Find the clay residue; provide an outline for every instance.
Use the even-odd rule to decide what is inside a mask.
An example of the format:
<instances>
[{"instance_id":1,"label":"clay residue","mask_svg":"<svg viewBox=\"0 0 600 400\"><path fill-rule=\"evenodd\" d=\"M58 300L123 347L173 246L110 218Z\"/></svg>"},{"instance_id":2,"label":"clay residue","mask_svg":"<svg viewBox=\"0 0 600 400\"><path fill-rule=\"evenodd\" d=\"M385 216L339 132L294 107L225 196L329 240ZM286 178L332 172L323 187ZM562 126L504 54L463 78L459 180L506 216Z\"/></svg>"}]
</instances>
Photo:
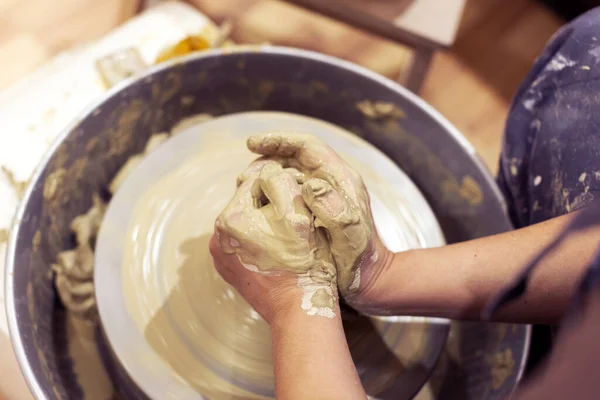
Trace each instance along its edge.
<instances>
[{"instance_id":1,"label":"clay residue","mask_svg":"<svg viewBox=\"0 0 600 400\"><path fill-rule=\"evenodd\" d=\"M268 133L248 138L248 148L258 154L269 157L278 157L280 162L299 171L305 181L302 186L302 198L314 215L315 226L326 229L329 239L331 252L336 264L338 275L338 286L343 297L351 295L359 289L361 280L361 268L365 263L376 260L378 256L373 241L375 231L371 214L369 196L360 174L356 171L327 146L312 135L293 133Z\"/></svg>"},{"instance_id":2,"label":"clay residue","mask_svg":"<svg viewBox=\"0 0 600 400\"><path fill-rule=\"evenodd\" d=\"M379 119L398 119L406 117L404 111L394 104L389 102L379 101L364 100L364 101L359 102L355 105L361 112L365 117L376 120Z\"/></svg>"},{"instance_id":3,"label":"clay residue","mask_svg":"<svg viewBox=\"0 0 600 400\"><path fill-rule=\"evenodd\" d=\"M58 253L56 261L52 266L55 276L56 288L63 304L74 316L85 319L93 318L97 314L93 283L94 261L94 254L93 249L95 242L106 207L103 201L96 194L93 198L93 205L88 212L77 217L71 222L71 230L74 234L76 239L76 248Z\"/></svg>"},{"instance_id":4,"label":"clay residue","mask_svg":"<svg viewBox=\"0 0 600 400\"><path fill-rule=\"evenodd\" d=\"M154 150L169 138L169 133L159 133L151 136L147 143L143 153L130 157L117 173L109 185L109 191L114 195L125 179L138 164L142 161L145 156Z\"/></svg>"},{"instance_id":5,"label":"clay residue","mask_svg":"<svg viewBox=\"0 0 600 400\"><path fill-rule=\"evenodd\" d=\"M483 200L483 196L482 189L472 176L466 175L462 180L461 184L459 188L459 192L460 196L474 206L481 204Z\"/></svg>"},{"instance_id":6,"label":"clay residue","mask_svg":"<svg viewBox=\"0 0 600 400\"><path fill-rule=\"evenodd\" d=\"M507 348L503 351L499 351L490 355L486 356L486 362L490 367L490 372L492 379L492 389L498 389L505 383L507 379L513 375L515 366L512 350Z\"/></svg>"},{"instance_id":7,"label":"clay residue","mask_svg":"<svg viewBox=\"0 0 600 400\"><path fill-rule=\"evenodd\" d=\"M268 326L243 298L222 279L214 268L207 245L214 229L214 221L234 194L236 177L257 157L246 150L244 128L265 120L283 118L281 113L248 113L238 124L226 124L227 117L205 122L211 127L182 133L196 138L193 155L181 160L167 173L139 192L137 202L127 207L129 218L123 239L122 285L119 289L125 298L126 311L137 327L135 335L141 334L153 350L151 360L162 360L177 377L200 393L215 399L248 398L273 398L274 394L272 351ZM428 331L425 323L415 327L405 323L391 323L363 318L348 334L349 345L368 394L375 395L397 380L406 368L419 368ZM410 190L404 190L385 180L369 165L352 160L350 155L350 162L362 175L379 207L390 210L388 234L396 235L405 247L418 247L423 235L415 219L407 218L405 212L399 212L398 204L404 204ZM331 308L331 298L325 290L317 289L310 296L310 308ZM286 127L301 130L308 118L286 115ZM347 140L357 140L354 136L332 126L330 135ZM130 204L130 196L126 201L116 194L111 210ZM133 362L139 355L124 352L120 357ZM136 183L128 179L121 190L129 192ZM286 170L299 181L298 171Z\"/></svg>"},{"instance_id":8,"label":"clay residue","mask_svg":"<svg viewBox=\"0 0 600 400\"><path fill-rule=\"evenodd\" d=\"M93 280L94 268L94 245L106 207L103 201L96 194L93 198L93 205L86 213L76 217L71 224L71 231L75 234L76 242L76 248L58 253L56 263L51 266L55 274L55 282L59 296L64 306L75 316L86 319L94 318L97 313ZM127 176L141 161L145 155L151 152L169 138L169 133L160 133L151 136L146 145L145 151L141 154L132 156L119 171L108 187L111 193L115 192ZM46 178L44 189L44 197L48 200L52 199L66 174L66 170L60 169ZM39 243L39 237L36 232L35 238Z\"/></svg>"},{"instance_id":9,"label":"clay residue","mask_svg":"<svg viewBox=\"0 0 600 400\"><path fill-rule=\"evenodd\" d=\"M280 272L291 272L297 276L297 286L305 292L300 306L309 314L333 318L336 310L336 270L324 230L315 229L314 218L307 206L302 199L301 188L296 179L299 173L290 173L277 162L270 160L256 160L237 180L238 188L231 201L217 219L215 226L219 245L225 253L237 255L243 265L254 272L268 274ZM254 201L243 201L249 194ZM323 301L322 296L329 296L329 301ZM257 246L262 250L256 251Z\"/></svg>"},{"instance_id":10,"label":"clay residue","mask_svg":"<svg viewBox=\"0 0 600 400\"><path fill-rule=\"evenodd\" d=\"M193 95L183 95L180 100L180 104L184 107L188 107L194 104L194 103L196 99Z\"/></svg>"},{"instance_id":11,"label":"clay residue","mask_svg":"<svg viewBox=\"0 0 600 400\"><path fill-rule=\"evenodd\" d=\"M9 169L2 165L2 171L6 176L8 180L10 185L12 186L20 200L23 196L23 195L29 184L29 180L24 181L20 181L15 178L13 172Z\"/></svg>"},{"instance_id":12,"label":"clay residue","mask_svg":"<svg viewBox=\"0 0 600 400\"><path fill-rule=\"evenodd\" d=\"M0 229L0 245L7 242L9 237L9 230L5 229Z\"/></svg>"},{"instance_id":13,"label":"clay residue","mask_svg":"<svg viewBox=\"0 0 600 400\"><path fill-rule=\"evenodd\" d=\"M332 181L341 184L334 189L327 181L316 179L310 179L303 187L303 194L310 208L319 214L315 218L315 225L327 229L332 254L335 260L338 273L338 284L341 294L345 296L351 295L359 289L361 280L361 268L365 261L373 256L377 258L377 254L368 254L372 238L375 231L372 220L368 195L361 178L353 179L354 174L359 175L354 171L345 169L351 167L344 165L333 166L331 160L321 160L331 166L326 173L332 177ZM301 170L305 175L310 172Z\"/></svg>"},{"instance_id":14,"label":"clay residue","mask_svg":"<svg viewBox=\"0 0 600 400\"><path fill-rule=\"evenodd\" d=\"M37 230L34 235L32 239L32 250L36 252L39 251L41 242L41 231L39 230Z\"/></svg>"},{"instance_id":15,"label":"clay residue","mask_svg":"<svg viewBox=\"0 0 600 400\"><path fill-rule=\"evenodd\" d=\"M52 267L55 274L56 287L63 305L76 316L87 319L95 317L97 311L94 295L93 275L94 265L94 244L106 206L98 196L94 196L92 208L86 213L75 218L71 224L71 229L76 237L76 248L60 252L57 256L56 262ZM150 137L143 152L129 158L117 173L109 185L109 190L113 195L133 169L142 161L145 156L156 149L170 137L169 133L158 133ZM44 187L44 198L49 201L55 198L58 190L64 183L68 173L63 167L51 174L47 177ZM33 241L39 243L40 238L38 231Z\"/></svg>"},{"instance_id":16,"label":"clay residue","mask_svg":"<svg viewBox=\"0 0 600 400\"><path fill-rule=\"evenodd\" d=\"M152 348L182 379L199 392L214 399L228 399L233 398L256 399L272 398L274 394L269 328L259 315L222 279L214 268L208 245L217 215L227 204L235 189L235 179L240 170L230 170L230 166L246 165L252 161L252 155L236 152L236 141L225 140L219 144L206 144L195 158L182 162L181 166L140 194L132 213L124 249L122 269L123 290L128 310ZM147 268L154 273L144 273ZM156 256L147 257L155 251Z\"/></svg>"},{"instance_id":17,"label":"clay residue","mask_svg":"<svg viewBox=\"0 0 600 400\"><path fill-rule=\"evenodd\" d=\"M49 201L53 199L57 192L57 189L62 185L65 178L68 172L63 168L59 168L54 172L49 175L48 176L45 181L44 186L43 196L45 200Z\"/></svg>"},{"instance_id":18,"label":"clay residue","mask_svg":"<svg viewBox=\"0 0 600 400\"><path fill-rule=\"evenodd\" d=\"M455 179L449 179L442 182L441 187L444 194L444 198L449 199L459 198L470 206L477 206L482 204L483 200L483 193L480 186L473 177L467 175L460 182Z\"/></svg>"},{"instance_id":19,"label":"clay residue","mask_svg":"<svg viewBox=\"0 0 600 400\"><path fill-rule=\"evenodd\" d=\"M33 322L32 326L34 347L40 364L43 376L49 380L50 388L55 398L67 398L63 385L58 382L59 376L56 372L56 364L53 362L55 357L48 358L44 351L48 349L48 343L40 334L40 326L34 321L40 321L41 317L37 316L36 311L36 299L34 295L34 290L31 280L27 285L26 292L27 298L26 305L27 303L28 312Z\"/></svg>"},{"instance_id":20,"label":"clay residue","mask_svg":"<svg viewBox=\"0 0 600 400\"><path fill-rule=\"evenodd\" d=\"M202 113L183 119L172 128L170 133L158 133L151 136L146 144L144 151L142 153L131 156L117 173L109 185L109 192L114 195L125 179L146 156L157 148L172 136L181 132L190 127L209 120L213 118L213 115Z\"/></svg>"},{"instance_id":21,"label":"clay residue","mask_svg":"<svg viewBox=\"0 0 600 400\"><path fill-rule=\"evenodd\" d=\"M305 292L302 302L302 308L306 311L308 315L318 315L333 318L335 315L334 310L336 310L336 296L331 287L327 285L323 285L323 287L312 288L316 286L311 281L311 285L301 285L299 279L299 285Z\"/></svg>"},{"instance_id":22,"label":"clay residue","mask_svg":"<svg viewBox=\"0 0 600 400\"><path fill-rule=\"evenodd\" d=\"M268 274L280 272L292 272L298 277L297 286L304 291L301 307L307 314L333 318L337 309L336 269L325 233L322 229L316 229L314 216L302 198L301 188L296 179L303 176L296 169L291 173L275 161L256 160L237 180L238 190L215 224L219 245L226 254L236 254L245 267L255 272ZM254 198L254 203L240 201L249 194ZM261 252L255 251L257 245Z\"/></svg>"},{"instance_id":23,"label":"clay residue","mask_svg":"<svg viewBox=\"0 0 600 400\"><path fill-rule=\"evenodd\" d=\"M140 122L141 119L147 117L147 112L150 107L147 103L148 99L132 99L126 108L122 109L117 108L109 117L111 127L109 133L107 133L109 141L109 152L106 156L114 157L118 157L129 152L132 146L135 141L135 137L132 133ZM160 84L156 84L157 90L153 84L153 101L156 101L163 105L161 97L164 93Z\"/></svg>"},{"instance_id":24,"label":"clay residue","mask_svg":"<svg viewBox=\"0 0 600 400\"><path fill-rule=\"evenodd\" d=\"M83 320L77 316L67 312L66 321L66 329L68 341L68 349L72 363L73 371L83 392L85 400L106 400L114 398L114 389L110 379L103 365L97 346L96 335L99 330L97 323L91 321Z\"/></svg>"},{"instance_id":25,"label":"clay residue","mask_svg":"<svg viewBox=\"0 0 600 400\"><path fill-rule=\"evenodd\" d=\"M400 125L399 121L390 119L384 120L368 120L364 122L368 131L374 133L373 140L377 141L378 136L386 137L385 146L404 147L403 158L395 157L398 164L402 166L409 175L418 170L420 175L426 173L431 177L421 183L436 203L440 203L444 209L452 210L454 214L459 215L463 218L463 223L469 225L472 229L473 236L479 235L480 224L478 218L464 218L468 217L477 217L478 207L484 203L484 197L481 185L474 177L467 175L459 180L436 154L434 154L418 136L410 134Z\"/></svg>"}]
</instances>

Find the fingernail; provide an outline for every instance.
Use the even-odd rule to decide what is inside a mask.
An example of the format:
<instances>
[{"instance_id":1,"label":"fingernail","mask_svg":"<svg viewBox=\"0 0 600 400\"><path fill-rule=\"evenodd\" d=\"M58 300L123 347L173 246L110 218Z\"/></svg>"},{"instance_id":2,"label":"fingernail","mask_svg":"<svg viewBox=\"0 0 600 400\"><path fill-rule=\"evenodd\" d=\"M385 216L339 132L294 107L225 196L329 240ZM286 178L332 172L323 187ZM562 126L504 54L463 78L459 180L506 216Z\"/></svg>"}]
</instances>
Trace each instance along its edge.
<instances>
[{"instance_id":1,"label":"fingernail","mask_svg":"<svg viewBox=\"0 0 600 400\"><path fill-rule=\"evenodd\" d=\"M251 150L256 149L261 143L260 136L258 135L253 135L255 136L250 136L247 140L247 147Z\"/></svg>"},{"instance_id":2,"label":"fingernail","mask_svg":"<svg viewBox=\"0 0 600 400\"><path fill-rule=\"evenodd\" d=\"M252 136L247 139L247 145L249 148L254 147L257 145L257 138L256 136Z\"/></svg>"}]
</instances>

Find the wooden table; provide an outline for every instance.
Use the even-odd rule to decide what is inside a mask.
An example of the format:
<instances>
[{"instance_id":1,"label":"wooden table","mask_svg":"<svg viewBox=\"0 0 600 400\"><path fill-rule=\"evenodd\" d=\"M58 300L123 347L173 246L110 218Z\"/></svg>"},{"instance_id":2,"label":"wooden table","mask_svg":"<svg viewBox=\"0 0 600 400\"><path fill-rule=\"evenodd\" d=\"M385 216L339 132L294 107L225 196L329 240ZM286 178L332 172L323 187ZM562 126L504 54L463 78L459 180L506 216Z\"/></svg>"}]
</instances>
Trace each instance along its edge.
<instances>
[{"instance_id":1,"label":"wooden table","mask_svg":"<svg viewBox=\"0 0 600 400\"><path fill-rule=\"evenodd\" d=\"M437 49L447 49L454 43L464 8L467 0L280 0L281 3L288 3L322 15L329 18L412 49L412 57L409 64L398 78L399 83L417 94L423 83L434 53ZM198 7L213 19L218 20L224 15L234 19L253 14L248 20L254 21L253 29L258 24L263 26L257 29L264 31L286 31L282 25L290 23L289 29L300 21L307 19L305 15L276 5L274 1L248 0L185 0ZM323 27L323 21L311 13L315 27ZM294 35L300 38L307 36L305 32L295 30ZM261 16L254 15L254 8L259 9L265 14ZM340 29L336 28L322 35L327 36L335 31L339 33ZM252 41L254 38L244 36L243 41ZM278 14L278 20L271 20L273 14ZM294 12L296 18L291 18L290 12ZM319 47L319 44L313 44L309 47ZM146 0L149 5L155 0ZM346 43L339 45L349 47ZM405 64L401 59L399 64ZM286 17L292 20L287 22Z\"/></svg>"},{"instance_id":2,"label":"wooden table","mask_svg":"<svg viewBox=\"0 0 600 400\"><path fill-rule=\"evenodd\" d=\"M369 32L408 46L414 50L411 65L399 78L399 82L414 92L418 93L425 78L433 54L437 49L450 47L454 42L466 0L332 0L328 1L316 0L284 0L286 1L341 21Z\"/></svg>"},{"instance_id":3,"label":"wooden table","mask_svg":"<svg viewBox=\"0 0 600 400\"><path fill-rule=\"evenodd\" d=\"M430 64L433 53L438 49L449 48L454 42L466 0L331 0L327 1L319 0L283 0L346 23L369 32L408 46L413 49L413 57L410 66L399 78L399 82L414 92L419 92Z\"/></svg>"}]
</instances>

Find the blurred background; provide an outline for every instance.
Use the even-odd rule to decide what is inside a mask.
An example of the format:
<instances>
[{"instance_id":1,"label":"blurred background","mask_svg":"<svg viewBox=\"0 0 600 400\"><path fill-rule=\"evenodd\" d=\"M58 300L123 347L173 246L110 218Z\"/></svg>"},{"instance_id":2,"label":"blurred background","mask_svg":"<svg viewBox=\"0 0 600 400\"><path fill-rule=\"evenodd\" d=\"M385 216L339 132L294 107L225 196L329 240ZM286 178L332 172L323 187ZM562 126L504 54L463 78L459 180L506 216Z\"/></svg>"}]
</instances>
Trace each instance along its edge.
<instances>
[{"instance_id":1,"label":"blurred background","mask_svg":"<svg viewBox=\"0 0 600 400\"><path fill-rule=\"evenodd\" d=\"M466 0L455 37L448 49L435 52L419 94L456 125L476 147L491 170L495 173L503 126L511 97L534 60L550 37L565 21L594 6L598 0ZM394 79L407 69L411 61L411 49L279 0L188 0L193 5L218 23L229 18L233 23L232 37L236 42L281 44L315 50L353 61ZM76 46L99 38L156 1L133 0L27 0L0 0L0 59L4 60L0 68L0 91L30 73L55 55ZM380 16L401 12L423 0L330 0L329 3L353 3L357 7L366 6ZM448 0L429 1L432 17L422 22L416 14L410 24L434 31L444 16L435 17L437 4L454 3Z\"/></svg>"}]
</instances>

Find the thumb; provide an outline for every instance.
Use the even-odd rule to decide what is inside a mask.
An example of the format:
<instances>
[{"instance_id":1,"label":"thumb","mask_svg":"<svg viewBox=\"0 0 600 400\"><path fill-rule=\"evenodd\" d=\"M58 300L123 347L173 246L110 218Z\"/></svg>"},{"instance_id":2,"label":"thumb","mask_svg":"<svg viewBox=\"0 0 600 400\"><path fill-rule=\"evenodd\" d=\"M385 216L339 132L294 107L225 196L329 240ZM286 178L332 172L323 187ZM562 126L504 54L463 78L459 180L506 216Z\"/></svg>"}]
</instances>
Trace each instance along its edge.
<instances>
[{"instance_id":1,"label":"thumb","mask_svg":"<svg viewBox=\"0 0 600 400\"><path fill-rule=\"evenodd\" d=\"M304 183L302 187L302 196L304 201L318 220L315 224L323 226L330 231L332 238L341 234L345 227L355 224L359 222L359 217L354 210L351 209L345 199L326 181L321 179L313 178Z\"/></svg>"},{"instance_id":2,"label":"thumb","mask_svg":"<svg viewBox=\"0 0 600 400\"><path fill-rule=\"evenodd\" d=\"M343 296L351 294L358 289L360 282L360 260L366 250L368 242L368 233L357 211L326 181L319 179L311 179L302 186L302 197L316 218L315 226L323 226L328 230L331 240L330 247L338 268L338 285Z\"/></svg>"}]
</instances>

